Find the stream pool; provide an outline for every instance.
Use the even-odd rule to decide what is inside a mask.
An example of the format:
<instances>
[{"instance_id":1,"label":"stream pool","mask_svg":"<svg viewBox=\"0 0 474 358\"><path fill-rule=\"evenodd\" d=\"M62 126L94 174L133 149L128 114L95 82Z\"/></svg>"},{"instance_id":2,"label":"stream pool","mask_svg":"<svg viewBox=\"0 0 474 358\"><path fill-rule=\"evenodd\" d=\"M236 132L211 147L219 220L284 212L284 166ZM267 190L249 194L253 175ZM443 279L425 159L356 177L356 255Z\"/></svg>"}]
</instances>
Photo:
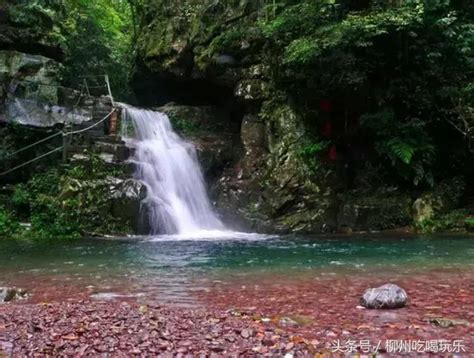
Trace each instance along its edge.
<instances>
[{"instance_id":1,"label":"stream pool","mask_svg":"<svg viewBox=\"0 0 474 358\"><path fill-rule=\"evenodd\" d=\"M114 298L133 299L140 297L179 304L191 304L199 294L218 284L269 282L286 282L318 277L322 278L357 277L393 278L440 273L457 276L461 273L474 273L474 238L467 236L406 236L373 235L293 237L278 237L251 235L207 239L200 237L183 238L174 236L83 240L79 241L47 243L0 241L0 286L14 286L28 289L32 294L32 301L62 300L76 297L104 299Z\"/></svg>"}]
</instances>

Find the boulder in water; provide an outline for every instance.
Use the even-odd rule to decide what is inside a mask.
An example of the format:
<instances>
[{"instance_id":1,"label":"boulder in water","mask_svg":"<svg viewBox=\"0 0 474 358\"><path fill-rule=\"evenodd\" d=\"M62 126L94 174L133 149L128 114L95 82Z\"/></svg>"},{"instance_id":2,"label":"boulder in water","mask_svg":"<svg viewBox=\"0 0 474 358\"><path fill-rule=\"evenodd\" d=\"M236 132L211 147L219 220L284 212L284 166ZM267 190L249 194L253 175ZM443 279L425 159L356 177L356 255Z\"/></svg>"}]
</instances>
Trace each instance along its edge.
<instances>
[{"instance_id":1,"label":"boulder in water","mask_svg":"<svg viewBox=\"0 0 474 358\"><path fill-rule=\"evenodd\" d=\"M112 212L114 216L130 222L135 232L141 232L140 228L141 224L140 218L141 214L142 201L147 197L147 189L145 184L139 180L129 179L128 180L122 181L115 186L112 193Z\"/></svg>"},{"instance_id":2,"label":"boulder in water","mask_svg":"<svg viewBox=\"0 0 474 358\"><path fill-rule=\"evenodd\" d=\"M390 309L401 308L405 306L408 300L408 296L405 290L394 284L389 283L376 288L371 288L367 289L363 295L360 300L360 304L364 307L371 309Z\"/></svg>"},{"instance_id":3,"label":"boulder in water","mask_svg":"<svg viewBox=\"0 0 474 358\"><path fill-rule=\"evenodd\" d=\"M20 299L24 299L27 297L27 293L25 290L21 289L14 288L8 287L0 287L0 304Z\"/></svg>"}]
</instances>

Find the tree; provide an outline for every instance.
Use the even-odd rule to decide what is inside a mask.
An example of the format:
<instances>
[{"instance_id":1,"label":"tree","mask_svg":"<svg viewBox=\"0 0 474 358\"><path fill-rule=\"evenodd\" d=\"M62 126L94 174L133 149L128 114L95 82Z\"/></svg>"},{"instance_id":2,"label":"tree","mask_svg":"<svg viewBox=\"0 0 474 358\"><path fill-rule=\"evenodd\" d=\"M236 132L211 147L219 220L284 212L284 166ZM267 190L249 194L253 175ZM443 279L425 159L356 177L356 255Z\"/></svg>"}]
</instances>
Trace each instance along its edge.
<instances>
[{"instance_id":1,"label":"tree","mask_svg":"<svg viewBox=\"0 0 474 358\"><path fill-rule=\"evenodd\" d=\"M65 70L65 84L76 87L82 82L81 75L101 75L108 74L111 80L111 84L114 95L124 99L128 94L128 81L132 63L132 43L134 27L132 20L132 10L127 0L69 0L64 3L69 15L64 27L66 53Z\"/></svg>"},{"instance_id":2,"label":"tree","mask_svg":"<svg viewBox=\"0 0 474 358\"><path fill-rule=\"evenodd\" d=\"M289 93L304 111L315 110L319 100L329 98L337 103L334 121L341 121L339 138L343 138L348 121L356 127L358 138L362 136L372 143L373 153L366 153L386 165L392 175L416 185L433 184L435 175L441 176L446 164L458 161L456 157L446 158L448 152L466 152L466 141L454 139L461 134L461 139L472 139L474 123L473 113L474 43L473 6L464 1L425 1L419 0L388 2L366 2L355 9L352 1L332 2L341 9L337 14L327 6L327 1L307 1L288 6L273 20L262 23L262 31L270 45L268 58L279 56L283 59L279 65L277 83Z\"/></svg>"}]
</instances>

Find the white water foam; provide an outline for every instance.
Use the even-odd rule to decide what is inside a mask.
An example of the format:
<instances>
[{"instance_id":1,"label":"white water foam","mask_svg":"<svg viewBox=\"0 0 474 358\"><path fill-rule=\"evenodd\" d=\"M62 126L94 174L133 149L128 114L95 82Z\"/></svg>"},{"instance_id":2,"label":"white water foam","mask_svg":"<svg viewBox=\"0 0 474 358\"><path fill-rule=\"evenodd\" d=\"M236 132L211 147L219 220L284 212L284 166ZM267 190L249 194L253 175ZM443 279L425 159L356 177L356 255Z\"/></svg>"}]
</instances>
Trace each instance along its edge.
<instances>
[{"instance_id":1,"label":"white water foam","mask_svg":"<svg viewBox=\"0 0 474 358\"><path fill-rule=\"evenodd\" d=\"M197 157L195 147L190 143L184 140L173 130L168 116L159 112L126 107L123 112L122 135L130 145L136 149L132 160L137 166L135 176L147 185L148 196L145 202L147 209L148 220L151 227L151 241L197 241L240 240L262 240L270 236L237 232L227 230L214 211L207 194L203 175Z\"/></svg>"},{"instance_id":2,"label":"white water foam","mask_svg":"<svg viewBox=\"0 0 474 358\"><path fill-rule=\"evenodd\" d=\"M273 239L278 237L274 235L270 235L251 233L239 232L224 230L201 230L192 233L182 234L156 235L150 238L149 241L155 242L178 241L259 241Z\"/></svg>"}]
</instances>

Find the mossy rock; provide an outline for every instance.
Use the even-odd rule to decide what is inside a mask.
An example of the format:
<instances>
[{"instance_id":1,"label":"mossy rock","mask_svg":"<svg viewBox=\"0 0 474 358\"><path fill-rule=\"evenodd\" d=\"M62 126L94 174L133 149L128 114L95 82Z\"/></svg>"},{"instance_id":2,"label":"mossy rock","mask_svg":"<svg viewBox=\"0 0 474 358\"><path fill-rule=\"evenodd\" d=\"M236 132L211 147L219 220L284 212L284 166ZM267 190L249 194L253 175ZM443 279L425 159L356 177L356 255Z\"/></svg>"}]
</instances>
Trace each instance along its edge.
<instances>
[{"instance_id":1,"label":"mossy rock","mask_svg":"<svg viewBox=\"0 0 474 358\"><path fill-rule=\"evenodd\" d=\"M416 224L421 224L430 220L435 220L436 218L446 214L458 207L461 200L465 185L464 181L460 178L453 178L453 179L442 182L436 186L433 190L426 192L414 201L413 206L413 219Z\"/></svg>"},{"instance_id":2,"label":"mossy rock","mask_svg":"<svg viewBox=\"0 0 474 358\"><path fill-rule=\"evenodd\" d=\"M60 61L64 58L63 37L61 28L64 18L63 5L51 6L43 6L41 2L33 1L28 2L22 1L12 1L8 0L0 5L0 16L2 20L0 24L0 47L5 49L30 53L31 54L40 55Z\"/></svg>"},{"instance_id":3,"label":"mossy rock","mask_svg":"<svg viewBox=\"0 0 474 358\"><path fill-rule=\"evenodd\" d=\"M28 99L32 99L52 104L57 104L58 100L58 89L60 78L60 74L62 67L59 63L49 58L38 55L32 55L14 51L0 51L0 83L3 82L5 88L11 87L12 92L7 95Z\"/></svg>"},{"instance_id":4,"label":"mossy rock","mask_svg":"<svg viewBox=\"0 0 474 358\"><path fill-rule=\"evenodd\" d=\"M410 225L412 221L411 212L412 199L408 195L400 193L392 193L390 194L381 192L369 195L367 193L353 194L347 196L342 199L343 203L337 216L338 226L342 228L350 228L356 231L378 231L382 230L393 229Z\"/></svg>"}]
</instances>

